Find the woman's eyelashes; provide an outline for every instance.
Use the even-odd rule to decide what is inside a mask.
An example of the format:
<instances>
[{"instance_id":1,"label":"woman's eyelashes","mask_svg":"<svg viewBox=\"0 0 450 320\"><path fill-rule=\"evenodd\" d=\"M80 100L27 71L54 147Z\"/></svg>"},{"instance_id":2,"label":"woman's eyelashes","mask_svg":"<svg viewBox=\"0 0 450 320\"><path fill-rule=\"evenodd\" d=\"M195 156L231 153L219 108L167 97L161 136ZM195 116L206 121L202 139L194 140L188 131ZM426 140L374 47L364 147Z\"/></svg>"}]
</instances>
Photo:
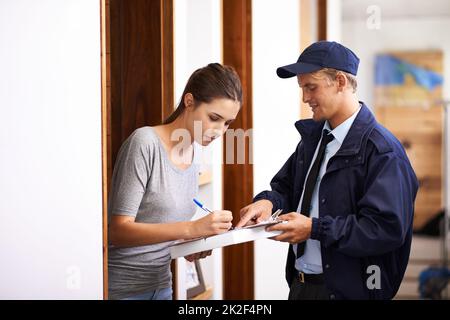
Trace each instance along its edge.
<instances>
[{"instance_id":1,"label":"woman's eyelashes","mask_svg":"<svg viewBox=\"0 0 450 320\"><path fill-rule=\"evenodd\" d=\"M229 120L225 121L226 120L221 117L214 115L208 115L209 119L213 122L224 121L224 125L227 126L228 126L235 120L233 119Z\"/></svg>"},{"instance_id":2,"label":"woman's eyelashes","mask_svg":"<svg viewBox=\"0 0 450 320\"><path fill-rule=\"evenodd\" d=\"M210 115L209 116L210 120L214 122L218 121L220 118L216 116Z\"/></svg>"}]
</instances>

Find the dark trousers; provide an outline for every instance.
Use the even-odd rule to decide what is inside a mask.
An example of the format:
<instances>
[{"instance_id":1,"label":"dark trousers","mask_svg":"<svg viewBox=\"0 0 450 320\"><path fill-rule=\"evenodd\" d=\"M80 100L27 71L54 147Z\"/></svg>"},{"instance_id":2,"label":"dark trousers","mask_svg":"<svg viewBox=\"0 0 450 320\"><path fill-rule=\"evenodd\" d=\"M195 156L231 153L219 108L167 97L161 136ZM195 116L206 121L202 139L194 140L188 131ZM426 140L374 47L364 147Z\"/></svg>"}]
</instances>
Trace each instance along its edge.
<instances>
[{"instance_id":1,"label":"dark trousers","mask_svg":"<svg viewBox=\"0 0 450 320\"><path fill-rule=\"evenodd\" d=\"M329 300L329 293L324 283L322 283L315 281L313 282L306 280L303 282L297 277L295 277L292 282L290 288L289 297L288 295L288 300Z\"/></svg>"}]
</instances>

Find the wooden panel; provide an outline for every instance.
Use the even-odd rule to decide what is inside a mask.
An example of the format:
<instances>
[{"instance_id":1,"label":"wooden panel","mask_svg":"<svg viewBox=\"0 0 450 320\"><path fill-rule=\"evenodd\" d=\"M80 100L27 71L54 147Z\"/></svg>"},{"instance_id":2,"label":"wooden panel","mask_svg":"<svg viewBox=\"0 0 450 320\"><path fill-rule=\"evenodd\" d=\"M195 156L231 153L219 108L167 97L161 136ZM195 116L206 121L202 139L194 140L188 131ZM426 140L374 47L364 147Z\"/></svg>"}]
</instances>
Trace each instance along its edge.
<instances>
[{"instance_id":1,"label":"wooden panel","mask_svg":"<svg viewBox=\"0 0 450 320\"><path fill-rule=\"evenodd\" d=\"M106 0L100 0L100 13L101 56L101 111L102 131L101 135L102 143L102 240L103 262L103 298L108 300L108 253L107 230L107 210L108 188L109 177L108 172L108 162L110 151L108 147L110 139L108 138L109 128L109 115L108 110L110 102L109 96L110 92L110 88L108 86L108 82L110 74L109 69L109 56L108 52L109 44L109 30L108 26L109 20L109 2Z\"/></svg>"},{"instance_id":2,"label":"wooden panel","mask_svg":"<svg viewBox=\"0 0 450 320\"><path fill-rule=\"evenodd\" d=\"M122 143L135 129L143 126L159 124L173 109L173 0L167 0L152 1L148 0L121 1L116 0L110 0L111 24L111 110L112 162L114 163L118 151Z\"/></svg>"},{"instance_id":3,"label":"wooden panel","mask_svg":"<svg viewBox=\"0 0 450 320\"><path fill-rule=\"evenodd\" d=\"M162 120L166 119L174 110L174 37L173 26L174 22L173 17L173 0L160 0L161 4L162 20L161 24L162 32L162 57L161 61L162 75L162 103L161 107L162 116Z\"/></svg>"},{"instance_id":4,"label":"wooden panel","mask_svg":"<svg viewBox=\"0 0 450 320\"><path fill-rule=\"evenodd\" d=\"M435 134L439 136L441 135L442 125L442 108L420 108L398 107L393 108L388 106L386 107L377 107L376 111L378 119L387 127L397 132L409 133L413 133L416 137L422 135L422 133L428 133Z\"/></svg>"},{"instance_id":5,"label":"wooden panel","mask_svg":"<svg viewBox=\"0 0 450 320\"><path fill-rule=\"evenodd\" d=\"M401 141L405 148L409 158L418 178L420 185L415 205L415 211L414 228L417 229L423 226L428 220L436 215L442 207L442 122L443 112L441 108L435 107L429 109L400 107L382 107L376 109L377 118L384 125Z\"/></svg>"},{"instance_id":6,"label":"wooden panel","mask_svg":"<svg viewBox=\"0 0 450 320\"><path fill-rule=\"evenodd\" d=\"M110 71L110 75L106 72L107 100L107 113L106 122L108 140L107 145L107 181L110 181L116 157L119 149L124 140L136 129L143 126L160 124L173 110L173 96L174 92L173 75L173 0L135 0L131 1L109 0L106 4L108 13L107 17L109 22L106 27L110 34L105 37L110 41L105 51L107 59L105 68ZM105 219L104 234L106 234L107 228ZM176 272L173 281L176 286Z\"/></svg>"},{"instance_id":7,"label":"wooden panel","mask_svg":"<svg viewBox=\"0 0 450 320\"><path fill-rule=\"evenodd\" d=\"M177 289L178 283L178 279L176 275L177 273L177 260L175 259L174 258L171 262L172 283L173 294L173 298L175 301L178 297Z\"/></svg>"},{"instance_id":8,"label":"wooden panel","mask_svg":"<svg viewBox=\"0 0 450 320\"><path fill-rule=\"evenodd\" d=\"M318 25L317 24L318 32L318 39L316 40L327 40L327 0L317 0L317 13L318 17L317 21Z\"/></svg>"},{"instance_id":9,"label":"wooden panel","mask_svg":"<svg viewBox=\"0 0 450 320\"><path fill-rule=\"evenodd\" d=\"M223 63L235 67L242 81L244 97L243 107L231 128L241 128L245 130L252 128L252 67L251 4L251 0L228 0L223 2ZM224 299L254 299L254 269L253 242L223 248L224 285ZM240 209L252 201L253 193L253 167L249 162L247 156L245 164L223 164L223 208L233 211L234 219L233 224L238 222ZM226 155L227 145L224 141L224 163L226 163Z\"/></svg>"}]
</instances>

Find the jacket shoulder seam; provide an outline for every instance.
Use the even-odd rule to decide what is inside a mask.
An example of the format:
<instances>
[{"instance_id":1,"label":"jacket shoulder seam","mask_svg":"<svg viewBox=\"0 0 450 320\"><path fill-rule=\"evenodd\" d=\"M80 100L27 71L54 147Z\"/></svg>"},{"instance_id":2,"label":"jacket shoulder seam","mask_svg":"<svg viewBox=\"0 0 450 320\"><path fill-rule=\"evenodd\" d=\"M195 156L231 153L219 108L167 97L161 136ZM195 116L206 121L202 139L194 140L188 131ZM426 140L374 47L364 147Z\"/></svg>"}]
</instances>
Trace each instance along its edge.
<instances>
[{"instance_id":1,"label":"jacket shoulder seam","mask_svg":"<svg viewBox=\"0 0 450 320\"><path fill-rule=\"evenodd\" d=\"M394 151L392 144L392 142L387 139L382 133L380 129L376 126L372 131L369 137L369 139L374 145L379 153L382 154L392 152Z\"/></svg>"}]
</instances>

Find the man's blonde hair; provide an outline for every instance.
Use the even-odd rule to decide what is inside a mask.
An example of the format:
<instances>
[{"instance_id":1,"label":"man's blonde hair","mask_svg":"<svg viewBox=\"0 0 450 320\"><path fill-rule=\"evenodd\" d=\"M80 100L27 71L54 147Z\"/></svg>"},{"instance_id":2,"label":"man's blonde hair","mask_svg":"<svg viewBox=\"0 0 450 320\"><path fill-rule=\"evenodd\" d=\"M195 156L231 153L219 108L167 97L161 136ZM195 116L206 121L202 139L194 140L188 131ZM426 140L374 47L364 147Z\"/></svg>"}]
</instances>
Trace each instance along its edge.
<instances>
[{"instance_id":1,"label":"man's blonde hair","mask_svg":"<svg viewBox=\"0 0 450 320\"><path fill-rule=\"evenodd\" d=\"M339 73L341 73L347 78L349 85L352 89L354 94L356 92L357 86L357 80L355 76L346 72L343 71L330 68L324 68L317 71L312 74L312 77L317 78L322 78L322 76L324 76L329 80L334 81ZM329 84L331 84L330 81Z\"/></svg>"}]
</instances>

